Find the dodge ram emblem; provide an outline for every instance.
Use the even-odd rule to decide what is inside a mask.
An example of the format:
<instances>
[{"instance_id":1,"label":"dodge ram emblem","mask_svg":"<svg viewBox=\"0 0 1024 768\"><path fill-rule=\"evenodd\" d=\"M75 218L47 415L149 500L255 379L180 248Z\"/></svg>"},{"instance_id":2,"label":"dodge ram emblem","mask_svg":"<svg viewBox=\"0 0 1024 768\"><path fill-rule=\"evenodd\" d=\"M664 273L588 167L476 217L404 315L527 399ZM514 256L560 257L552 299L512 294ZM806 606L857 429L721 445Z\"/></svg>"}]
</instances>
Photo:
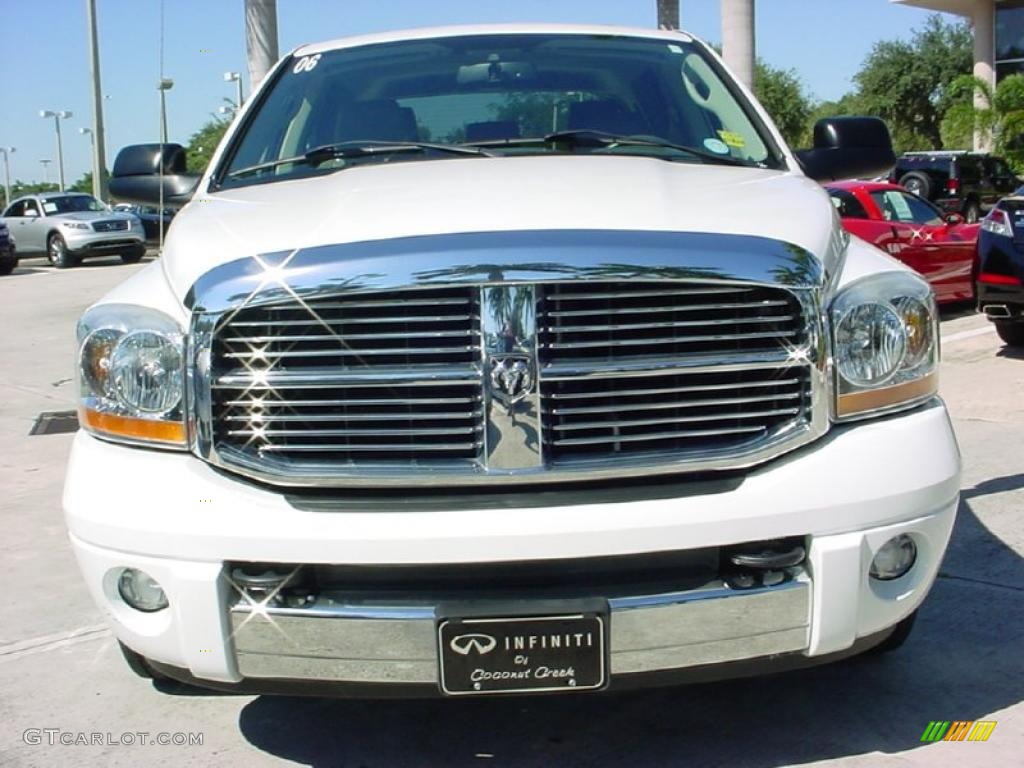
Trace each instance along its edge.
<instances>
[{"instance_id":1,"label":"dodge ram emblem","mask_svg":"<svg viewBox=\"0 0 1024 768\"><path fill-rule=\"evenodd\" d=\"M508 403L516 403L528 395L532 389L534 380L532 360L524 355L503 355L491 359L490 384L492 393Z\"/></svg>"}]
</instances>

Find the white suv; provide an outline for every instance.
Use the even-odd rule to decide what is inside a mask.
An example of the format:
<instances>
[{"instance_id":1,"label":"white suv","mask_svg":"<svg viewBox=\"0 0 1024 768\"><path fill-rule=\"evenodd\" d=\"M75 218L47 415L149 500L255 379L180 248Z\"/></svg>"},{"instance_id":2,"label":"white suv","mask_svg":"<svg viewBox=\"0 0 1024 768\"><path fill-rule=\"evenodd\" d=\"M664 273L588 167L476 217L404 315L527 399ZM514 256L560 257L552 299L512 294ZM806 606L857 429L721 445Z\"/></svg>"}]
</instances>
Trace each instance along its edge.
<instances>
[{"instance_id":1,"label":"white suv","mask_svg":"<svg viewBox=\"0 0 1024 768\"><path fill-rule=\"evenodd\" d=\"M960 460L950 421L937 393L937 312L927 283L876 249L845 234L817 180L883 174L894 160L885 125L871 118L836 118L818 124L814 149L793 153L766 114L705 44L683 33L581 27L519 26L424 30L305 45L281 61L238 115L201 180L184 175L183 151L175 145L132 146L119 155L110 187L119 198L184 206L167 240L164 255L87 311L79 324L80 418L64 495L67 523L84 576L137 671L215 688L270 692L463 695L618 688L661 680L719 677L817 662L902 642L938 570L958 506Z\"/></svg>"}]
</instances>

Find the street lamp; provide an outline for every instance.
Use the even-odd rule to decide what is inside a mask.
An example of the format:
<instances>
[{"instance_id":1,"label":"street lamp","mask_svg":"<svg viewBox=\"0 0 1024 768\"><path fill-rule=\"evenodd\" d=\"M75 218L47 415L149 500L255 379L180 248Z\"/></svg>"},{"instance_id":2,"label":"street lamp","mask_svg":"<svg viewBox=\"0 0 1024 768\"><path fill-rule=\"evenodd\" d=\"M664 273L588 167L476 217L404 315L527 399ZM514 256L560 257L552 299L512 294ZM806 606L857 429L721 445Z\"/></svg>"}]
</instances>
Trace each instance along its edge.
<instances>
[{"instance_id":1,"label":"street lamp","mask_svg":"<svg viewBox=\"0 0 1024 768\"><path fill-rule=\"evenodd\" d=\"M48 159L40 159L39 162L43 165L44 173L44 184L49 185L48 176L48 168L52 160Z\"/></svg>"},{"instance_id":2,"label":"street lamp","mask_svg":"<svg viewBox=\"0 0 1024 768\"><path fill-rule=\"evenodd\" d=\"M243 101L243 92L241 76L239 72L226 72L223 76L225 82L234 82L236 85L236 92L237 96L236 103L236 108L241 109Z\"/></svg>"},{"instance_id":3,"label":"street lamp","mask_svg":"<svg viewBox=\"0 0 1024 768\"><path fill-rule=\"evenodd\" d=\"M64 111L40 110L39 114L43 119L52 117L54 120L56 136L58 157L59 179L59 187L62 192L65 190L65 183L62 144L60 125L60 120L71 118L74 114L70 111Z\"/></svg>"},{"instance_id":4,"label":"street lamp","mask_svg":"<svg viewBox=\"0 0 1024 768\"><path fill-rule=\"evenodd\" d=\"M161 142L167 144L167 127L166 104L165 96L167 91L173 88L174 83L172 79L168 78L162 78L158 83L157 87L160 94L161 120Z\"/></svg>"},{"instance_id":5,"label":"street lamp","mask_svg":"<svg viewBox=\"0 0 1024 768\"><path fill-rule=\"evenodd\" d=\"M3 153L4 157L5 204L4 202L5 207L9 205L11 201L11 193L9 175L9 154L15 152L16 148L12 146L7 147L0 147L0 153Z\"/></svg>"}]
</instances>

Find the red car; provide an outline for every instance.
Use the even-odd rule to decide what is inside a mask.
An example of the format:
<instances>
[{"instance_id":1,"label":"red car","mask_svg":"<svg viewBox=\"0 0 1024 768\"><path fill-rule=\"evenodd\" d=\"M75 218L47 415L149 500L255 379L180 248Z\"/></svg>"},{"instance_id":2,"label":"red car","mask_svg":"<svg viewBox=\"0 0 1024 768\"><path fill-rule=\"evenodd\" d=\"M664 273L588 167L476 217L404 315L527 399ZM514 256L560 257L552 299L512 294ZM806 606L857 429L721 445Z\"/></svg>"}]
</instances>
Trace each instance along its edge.
<instances>
[{"instance_id":1,"label":"red car","mask_svg":"<svg viewBox=\"0 0 1024 768\"><path fill-rule=\"evenodd\" d=\"M977 244L980 224L966 224L960 214L945 214L932 204L896 185L888 183L854 181L833 183L825 185L847 231L875 245L922 274L931 284L939 303L973 300L977 258Z\"/></svg>"}]
</instances>

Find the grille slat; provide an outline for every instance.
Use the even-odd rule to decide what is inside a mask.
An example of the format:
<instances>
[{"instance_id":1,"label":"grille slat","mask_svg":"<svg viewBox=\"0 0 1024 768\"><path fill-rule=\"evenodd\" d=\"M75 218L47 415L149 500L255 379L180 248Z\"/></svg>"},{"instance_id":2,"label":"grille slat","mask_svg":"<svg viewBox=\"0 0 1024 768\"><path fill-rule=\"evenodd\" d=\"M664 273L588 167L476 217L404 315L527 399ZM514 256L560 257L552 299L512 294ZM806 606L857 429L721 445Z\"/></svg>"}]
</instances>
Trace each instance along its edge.
<instances>
[{"instance_id":1,"label":"grille slat","mask_svg":"<svg viewBox=\"0 0 1024 768\"><path fill-rule=\"evenodd\" d=\"M610 441L606 438L560 438L550 441L554 446L574 446L603 445L610 442L620 443L661 441L688 438L710 437L746 434L759 434L766 431L766 427L757 426L753 427L726 427L717 429L695 430L685 430L632 435L619 435L614 441Z\"/></svg>"},{"instance_id":2,"label":"grille slat","mask_svg":"<svg viewBox=\"0 0 1024 768\"><path fill-rule=\"evenodd\" d=\"M714 421L736 420L785 415L795 415L800 412L800 408L789 408L764 411L759 411L740 413L733 416L724 416L719 414L683 417L676 416L660 418L633 420L616 420L614 424L615 428L642 426L653 426L669 424L684 424ZM609 427L609 421L600 421L580 422L569 424L559 424L552 426L555 431L574 431L605 428Z\"/></svg>"}]
</instances>

